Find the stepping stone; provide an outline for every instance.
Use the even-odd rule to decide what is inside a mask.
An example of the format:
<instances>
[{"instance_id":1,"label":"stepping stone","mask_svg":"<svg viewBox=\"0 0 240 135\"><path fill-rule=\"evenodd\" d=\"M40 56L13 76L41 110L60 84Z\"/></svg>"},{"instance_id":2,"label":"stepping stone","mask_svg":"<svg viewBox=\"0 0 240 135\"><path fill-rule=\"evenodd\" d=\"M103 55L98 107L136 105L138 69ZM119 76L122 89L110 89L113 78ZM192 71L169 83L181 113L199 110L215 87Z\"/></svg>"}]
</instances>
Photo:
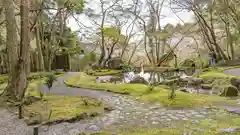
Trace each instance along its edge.
<instances>
[{"instance_id":1,"label":"stepping stone","mask_svg":"<svg viewBox=\"0 0 240 135\"><path fill-rule=\"evenodd\" d=\"M218 131L225 133L233 133L240 132L240 128L224 128L226 129L221 129Z\"/></svg>"},{"instance_id":2,"label":"stepping stone","mask_svg":"<svg viewBox=\"0 0 240 135\"><path fill-rule=\"evenodd\" d=\"M200 115L194 115L195 117L200 118L204 118L206 116Z\"/></svg>"},{"instance_id":3,"label":"stepping stone","mask_svg":"<svg viewBox=\"0 0 240 135\"><path fill-rule=\"evenodd\" d=\"M69 132L70 135L75 135L79 133L80 133L80 131L76 129L71 129Z\"/></svg>"},{"instance_id":4,"label":"stepping stone","mask_svg":"<svg viewBox=\"0 0 240 135\"><path fill-rule=\"evenodd\" d=\"M153 121L152 124L155 125L160 123L156 121Z\"/></svg>"},{"instance_id":5,"label":"stepping stone","mask_svg":"<svg viewBox=\"0 0 240 135\"><path fill-rule=\"evenodd\" d=\"M99 127L95 125L92 125L86 129L94 131L97 131L101 129Z\"/></svg>"}]
</instances>

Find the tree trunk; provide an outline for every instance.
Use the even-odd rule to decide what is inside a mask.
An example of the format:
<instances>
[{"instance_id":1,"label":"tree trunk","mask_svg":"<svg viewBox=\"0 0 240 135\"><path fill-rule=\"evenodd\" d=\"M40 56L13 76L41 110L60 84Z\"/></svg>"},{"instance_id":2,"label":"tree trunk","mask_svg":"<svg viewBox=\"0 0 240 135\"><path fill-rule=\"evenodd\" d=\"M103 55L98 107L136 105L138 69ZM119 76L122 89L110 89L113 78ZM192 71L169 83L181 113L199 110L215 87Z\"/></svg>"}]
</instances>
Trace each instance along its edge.
<instances>
[{"instance_id":1,"label":"tree trunk","mask_svg":"<svg viewBox=\"0 0 240 135\"><path fill-rule=\"evenodd\" d=\"M102 64L103 60L104 60L105 54L105 45L104 30L104 25L105 19L106 11L104 11L103 4L101 6L102 13L101 28L101 47L100 45L101 51L100 58L98 62L98 64L101 68Z\"/></svg>"},{"instance_id":2,"label":"tree trunk","mask_svg":"<svg viewBox=\"0 0 240 135\"><path fill-rule=\"evenodd\" d=\"M106 59L103 63L103 66L106 66L107 61L109 61L112 57L113 51L114 53L114 48L116 45L118 41L115 41L111 47L109 53L108 52L108 57Z\"/></svg>"},{"instance_id":3,"label":"tree trunk","mask_svg":"<svg viewBox=\"0 0 240 135\"><path fill-rule=\"evenodd\" d=\"M28 15L29 11L28 6L28 0L21 0L20 6L21 24L21 33L20 38L21 36L20 45L20 56L18 57L17 64L14 68L14 71L13 69L11 80L8 85L6 89L6 91L14 91L15 97L15 99L13 100L21 101L23 98L25 94L26 89L28 84L27 79L28 60L29 52L29 24Z\"/></svg>"},{"instance_id":4,"label":"tree trunk","mask_svg":"<svg viewBox=\"0 0 240 135\"><path fill-rule=\"evenodd\" d=\"M4 6L6 10L5 9L6 23L6 29L7 33L6 38L6 43L7 55L8 63L7 65L9 77L8 80L8 85L4 91L1 95L5 96L9 96L9 98L16 100L16 90L11 88L11 85L12 79L14 75L14 69L17 64L18 54L18 50L17 35L17 24L16 22L14 10L15 10L14 3L12 0L4 0L3 2L3 6Z\"/></svg>"},{"instance_id":5,"label":"tree trunk","mask_svg":"<svg viewBox=\"0 0 240 135\"><path fill-rule=\"evenodd\" d=\"M28 66L29 46L29 19L28 21L29 15L29 4L28 0L21 0L20 10L21 20L21 32L20 49L20 56L18 61L18 65L16 69L17 74L16 78L17 79L12 82L14 82L16 81L18 93L18 98L20 101L24 97L25 93L28 83L27 78L28 74L27 70Z\"/></svg>"},{"instance_id":6,"label":"tree trunk","mask_svg":"<svg viewBox=\"0 0 240 135\"><path fill-rule=\"evenodd\" d=\"M38 21L37 24L35 28L36 32L36 38L37 52L38 61L37 62L39 66L37 67L38 69L36 70L40 71L44 71L44 65L42 49L40 41L41 40L40 37L40 33L39 28L40 26Z\"/></svg>"}]
</instances>

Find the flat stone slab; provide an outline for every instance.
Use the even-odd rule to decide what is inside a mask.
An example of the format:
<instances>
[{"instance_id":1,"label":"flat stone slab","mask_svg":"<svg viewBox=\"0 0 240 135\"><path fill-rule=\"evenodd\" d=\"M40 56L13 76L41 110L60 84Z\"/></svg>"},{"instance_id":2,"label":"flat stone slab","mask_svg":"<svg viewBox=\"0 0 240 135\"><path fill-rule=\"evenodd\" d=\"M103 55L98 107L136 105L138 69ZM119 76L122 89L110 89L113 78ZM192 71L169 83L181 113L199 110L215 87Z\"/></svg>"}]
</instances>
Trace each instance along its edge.
<instances>
[{"instance_id":1,"label":"flat stone slab","mask_svg":"<svg viewBox=\"0 0 240 135\"><path fill-rule=\"evenodd\" d=\"M240 108L234 107L229 107L225 106L225 108L224 106L225 110L231 113L240 115Z\"/></svg>"}]
</instances>

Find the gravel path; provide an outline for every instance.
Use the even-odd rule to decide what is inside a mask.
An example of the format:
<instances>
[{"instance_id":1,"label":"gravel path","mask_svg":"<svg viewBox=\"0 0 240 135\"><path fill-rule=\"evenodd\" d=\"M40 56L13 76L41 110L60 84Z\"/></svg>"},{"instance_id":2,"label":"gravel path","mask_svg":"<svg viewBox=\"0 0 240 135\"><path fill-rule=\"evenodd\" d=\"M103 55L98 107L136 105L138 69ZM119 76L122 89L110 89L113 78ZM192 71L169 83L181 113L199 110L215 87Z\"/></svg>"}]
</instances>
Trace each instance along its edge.
<instances>
[{"instance_id":1,"label":"gravel path","mask_svg":"<svg viewBox=\"0 0 240 135\"><path fill-rule=\"evenodd\" d=\"M103 115L104 116L93 118L95 119L84 120L74 123L64 123L53 125L46 131L47 127L40 127L39 132L40 135L76 135L79 133L86 133L95 132L110 126L111 128L130 127L148 127L152 128L173 127L183 126L183 123L190 122L190 124L198 124L202 120L214 120L216 116L222 115L226 115L225 112L222 112L216 109L210 109L204 108L200 109L178 110L168 110L164 108L159 104L153 105L146 104L132 99L126 96L115 94L109 92L97 91L79 88L74 88L66 86L63 81L67 78L78 73L69 73L59 78L54 84L50 91L44 86L40 86L40 91L54 94L58 95L73 96L85 96L100 99L115 107L115 110ZM27 127L22 121L18 121L14 115L7 115L10 114L0 110L1 117L0 122L0 135L27 135L31 132L31 128ZM6 134L6 130L9 132Z\"/></svg>"},{"instance_id":2,"label":"gravel path","mask_svg":"<svg viewBox=\"0 0 240 135\"><path fill-rule=\"evenodd\" d=\"M19 120L16 114L15 116L15 113L11 112L10 112L6 109L0 108L0 135L32 135L33 132L31 127L28 127L23 120Z\"/></svg>"}]
</instances>

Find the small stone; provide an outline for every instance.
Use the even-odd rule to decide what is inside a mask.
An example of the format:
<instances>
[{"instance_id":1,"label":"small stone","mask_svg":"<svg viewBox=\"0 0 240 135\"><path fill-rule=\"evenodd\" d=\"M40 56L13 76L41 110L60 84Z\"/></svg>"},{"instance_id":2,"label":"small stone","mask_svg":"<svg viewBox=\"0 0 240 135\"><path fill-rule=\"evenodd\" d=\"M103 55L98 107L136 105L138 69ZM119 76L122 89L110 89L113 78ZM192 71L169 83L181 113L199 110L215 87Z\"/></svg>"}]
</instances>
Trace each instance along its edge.
<instances>
[{"instance_id":1,"label":"small stone","mask_svg":"<svg viewBox=\"0 0 240 135\"><path fill-rule=\"evenodd\" d=\"M70 135L75 135L79 133L79 130L75 129L71 129L69 132Z\"/></svg>"},{"instance_id":2,"label":"small stone","mask_svg":"<svg viewBox=\"0 0 240 135\"><path fill-rule=\"evenodd\" d=\"M228 133L235 133L240 131L240 128L224 128L226 129L222 129L218 130L221 132Z\"/></svg>"},{"instance_id":3,"label":"small stone","mask_svg":"<svg viewBox=\"0 0 240 135\"><path fill-rule=\"evenodd\" d=\"M179 120L179 118L174 116L171 116L173 117L169 117L174 120Z\"/></svg>"},{"instance_id":4,"label":"small stone","mask_svg":"<svg viewBox=\"0 0 240 135\"><path fill-rule=\"evenodd\" d=\"M195 115L195 117L200 118L206 117L202 115Z\"/></svg>"},{"instance_id":5,"label":"small stone","mask_svg":"<svg viewBox=\"0 0 240 135\"><path fill-rule=\"evenodd\" d=\"M191 122L194 124L198 124L200 122L197 120L192 120Z\"/></svg>"},{"instance_id":6,"label":"small stone","mask_svg":"<svg viewBox=\"0 0 240 135\"><path fill-rule=\"evenodd\" d=\"M165 119L169 117L166 116L161 116L160 119Z\"/></svg>"},{"instance_id":7,"label":"small stone","mask_svg":"<svg viewBox=\"0 0 240 135\"><path fill-rule=\"evenodd\" d=\"M194 115L199 114L199 113L195 111L191 111L191 114Z\"/></svg>"},{"instance_id":8,"label":"small stone","mask_svg":"<svg viewBox=\"0 0 240 135\"><path fill-rule=\"evenodd\" d=\"M157 125L155 124L159 124L159 122L155 121L153 121L152 124Z\"/></svg>"},{"instance_id":9,"label":"small stone","mask_svg":"<svg viewBox=\"0 0 240 135\"><path fill-rule=\"evenodd\" d=\"M186 116L181 114L180 114L176 114L177 117L181 117L182 118Z\"/></svg>"},{"instance_id":10,"label":"small stone","mask_svg":"<svg viewBox=\"0 0 240 135\"><path fill-rule=\"evenodd\" d=\"M88 129L90 130L97 131L101 129L99 127L95 125L91 125Z\"/></svg>"},{"instance_id":11,"label":"small stone","mask_svg":"<svg viewBox=\"0 0 240 135\"><path fill-rule=\"evenodd\" d=\"M171 119L167 118L168 119L164 119L167 121L171 121Z\"/></svg>"},{"instance_id":12,"label":"small stone","mask_svg":"<svg viewBox=\"0 0 240 135\"><path fill-rule=\"evenodd\" d=\"M141 112L136 112L137 115L141 114Z\"/></svg>"},{"instance_id":13,"label":"small stone","mask_svg":"<svg viewBox=\"0 0 240 135\"><path fill-rule=\"evenodd\" d=\"M180 119L184 120L182 121L187 121L189 119L185 117Z\"/></svg>"},{"instance_id":14,"label":"small stone","mask_svg":"<svg viewBox=\"0 0 240 135\"><path fill-rule=\"evenodd\" d=\"M203 129L199 128L194 128L195 131L205 131Z\"/></svg>"}]
</instances>

